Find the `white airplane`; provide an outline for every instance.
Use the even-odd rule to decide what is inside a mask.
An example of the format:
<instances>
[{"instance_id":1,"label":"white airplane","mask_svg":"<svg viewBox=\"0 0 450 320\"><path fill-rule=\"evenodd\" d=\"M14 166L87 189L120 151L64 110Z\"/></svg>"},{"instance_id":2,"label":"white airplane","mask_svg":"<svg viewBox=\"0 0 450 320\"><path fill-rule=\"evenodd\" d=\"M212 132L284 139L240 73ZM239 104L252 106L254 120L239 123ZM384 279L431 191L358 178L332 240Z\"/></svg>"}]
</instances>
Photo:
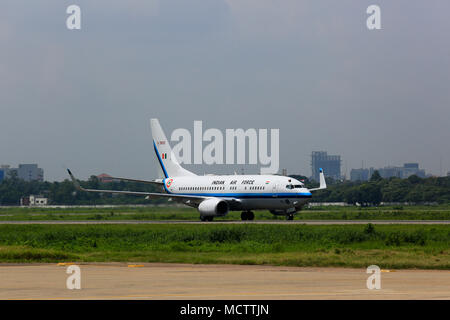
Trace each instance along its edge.
<instances>
[{"instance_id":1,"label":"white airplane","mask_svg":"<svg viewBox=\"0 0 450 320\"><path fill-rule=\"evenodd\" d=\"M122 180L155 184L163 187L165 192L159 193L89 189L82 188L69 169L67 169L70 176L77 189L82 191L103 193L126 194L140 196L144 196L148 199L161 198L171 199L184 204L198 209L201 221L212 221L214 217L223 217L230 211L242 211L241 220L254 220L253 210L268 210L275 215L285 215L287 220L293 220L294 214L302 208L312 197L311 191L326 189L326 184L322 168L320 171L320 187L312 189L307 189L302 182L290 177L275 175L211 175L199 176L185 169L179 164L157 119L150 119L153 141L153 147L165 178L151 181L122 178L112 178Z\"/></svg>"}]
</instances>

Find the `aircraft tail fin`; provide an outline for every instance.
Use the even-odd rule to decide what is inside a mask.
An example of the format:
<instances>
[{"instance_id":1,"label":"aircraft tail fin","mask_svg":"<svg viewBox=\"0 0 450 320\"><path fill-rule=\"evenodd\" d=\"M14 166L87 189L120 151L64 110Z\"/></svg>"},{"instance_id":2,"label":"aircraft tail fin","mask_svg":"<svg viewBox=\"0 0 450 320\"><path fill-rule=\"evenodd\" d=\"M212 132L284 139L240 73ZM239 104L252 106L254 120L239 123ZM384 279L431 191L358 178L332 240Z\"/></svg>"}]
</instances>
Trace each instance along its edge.
<instances>
[{"instance_id":1,"label":"aircraft tail fin","mask_svg":"<svg viewBox=\"0 0 450 320\"><path fill-rule=\"evenodd\" d=\"M159 123L158 119L151 119L150 122L152 132L153 140L153 146L155 153L165 177L166 178L170 177L185 176L195 176L195 174L183 168L179 163L170 146L169 142L166 137Z\"/></svg>"}]
</instances>

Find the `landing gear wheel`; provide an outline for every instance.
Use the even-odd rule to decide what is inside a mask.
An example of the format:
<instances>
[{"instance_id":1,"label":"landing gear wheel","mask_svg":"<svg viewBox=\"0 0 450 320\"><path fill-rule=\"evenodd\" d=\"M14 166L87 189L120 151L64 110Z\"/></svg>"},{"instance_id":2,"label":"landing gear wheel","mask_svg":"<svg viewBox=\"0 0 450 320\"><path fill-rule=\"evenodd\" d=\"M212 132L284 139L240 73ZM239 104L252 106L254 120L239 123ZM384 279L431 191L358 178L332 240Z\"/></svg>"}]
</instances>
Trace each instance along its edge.
<instances>
[{"instance_id":1,"label":"landing gear wheel","mask_svg":"<svg viewBox=\"0 0 450 320\"><path fill-rule=\"evenodd\" d=\"M200 216L200 220L203 222L207 221L205 216Z\"/></svg>"},{"instance_id":2,"label":"landing gear wheel","mask_svg":"<svg viewBox=\"0 0 450 320\"><path fill-rule=\"evenodd\" d=\"M207 216L207 221L211 222L212 220L213 222L213 216L209 216L208 218Z\"/></svg>"},{"instance_id":3,"label":"landing gear wheel","mask_svg":"<svg viewBox=\"0 0 450 320\"><path fill-rule=\"evenodd\" d=\"M241 213L241 220L254 220L254 213L250 211L245 211Z\"/></svg>"},{"instance_id":4,"label":"landing gear wheel","mask_svg":"<svg viewBox=\"0 0 450 320\"><path fill-rule=\"evenodd\" d=\"M286 215L286 220L293 220L294 218L294 214L290 214Z\"/></svg>"}]
</instances>

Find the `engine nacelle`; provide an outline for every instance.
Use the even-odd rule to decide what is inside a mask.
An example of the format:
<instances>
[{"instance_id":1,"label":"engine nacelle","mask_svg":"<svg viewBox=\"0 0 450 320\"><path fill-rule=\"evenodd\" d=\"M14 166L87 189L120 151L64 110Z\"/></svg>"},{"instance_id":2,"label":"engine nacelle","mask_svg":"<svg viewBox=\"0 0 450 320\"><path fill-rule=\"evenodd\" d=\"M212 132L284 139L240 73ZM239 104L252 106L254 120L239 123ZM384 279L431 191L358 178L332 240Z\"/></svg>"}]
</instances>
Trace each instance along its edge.
<instances>
[{"instance_id":1,"label":"engine nacelle","mask_svg":"<svg viewBox=\"0 0 450 320\"><path fill-rule=\"evenodd\" d=\"M201 216L224 216L228 213L229 209L229 206L227 202L223 200L214 198L210 198L205 200L200 203L198 207L198 211L200 212Z\"/></svg>"}]
</instances>

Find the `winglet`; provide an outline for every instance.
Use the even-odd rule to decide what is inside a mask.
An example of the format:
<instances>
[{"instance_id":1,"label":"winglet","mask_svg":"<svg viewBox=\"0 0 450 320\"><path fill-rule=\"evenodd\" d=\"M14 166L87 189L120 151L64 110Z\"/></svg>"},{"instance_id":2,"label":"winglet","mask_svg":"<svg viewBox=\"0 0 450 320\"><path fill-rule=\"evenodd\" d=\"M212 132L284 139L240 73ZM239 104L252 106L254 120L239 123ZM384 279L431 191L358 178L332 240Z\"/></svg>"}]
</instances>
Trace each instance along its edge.
<instances>
[{"instance_id":1,"label":"winglet","mask_svg":"<svg viewBox=\"0 0 450 320\"><path fill-rule=\"evenodd\" d=\"M76 189L83 191L84 190L80 185L79 183L75 178L70 170L71 169L67 169L68 173L69 174L74 185Z\"/></svg>"},{"instance_id":2,"label":"winglet","mask_svg":"<svg viewBox=\"0 0 450 320\"><path fill-rule=\"evenodd\" d=\"M321 168L318 170L320 171L319 176L320 180L320 184L319 188L321 189L325 189L327 188L326 181L324 176L323 169Z\"/></svg>"},{"instance_id":3,"label":"winglet","mask_svg":"<svg viewBox=\"0 0 450 320\"><path fill-rule=\"evenodd\" d=\"M327 188L326 181L324 175L323 170L321 167L319 170L319 180L320 184L318 188L309 189L311 190L309 191L313 191L325 189Z\"/></svg>"}]
</instances>

